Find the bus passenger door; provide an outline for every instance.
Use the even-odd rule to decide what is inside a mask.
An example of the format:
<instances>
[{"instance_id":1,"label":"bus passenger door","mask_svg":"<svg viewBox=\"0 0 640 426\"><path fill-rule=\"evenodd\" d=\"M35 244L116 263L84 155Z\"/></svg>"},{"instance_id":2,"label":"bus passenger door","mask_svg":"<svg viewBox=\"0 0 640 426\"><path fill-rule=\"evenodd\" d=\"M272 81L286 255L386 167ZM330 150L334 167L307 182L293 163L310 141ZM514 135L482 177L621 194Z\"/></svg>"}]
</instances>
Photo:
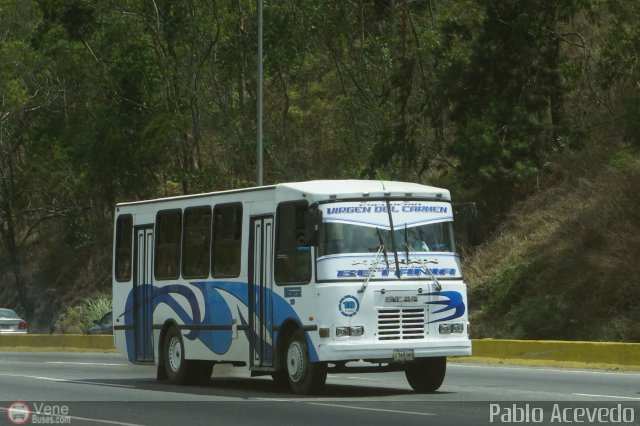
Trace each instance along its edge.
<instances>
[{"instance_id":1,"label":"bus passenger door","mask_svg":"<svg viewBox=\"0 0 640 426\"><path fill-rule=\"evenodd\" d=\"M273 225L273 216L251 217L251 225L249 255L249 314L250 318L249 322L251 339L250 345L251 361L251 367L273 367L272 333L273 325L272 296L272 277Z\"/></svg>"},{"instance_id":2,"label":"bus passenger door","mask_svg":"<svg viewBox=\"0 0 640 426\"><path fill-rule=\"evenodd\" d=\"M152 284L153 270L153 227L137 227L135 232L136 238L134 257L134 263L135 267L134 276L134 299L133 304L135 354L135 360L141 362L149 362L154 360L152 338L153 316Z\"/></svg>"}]
</instances>

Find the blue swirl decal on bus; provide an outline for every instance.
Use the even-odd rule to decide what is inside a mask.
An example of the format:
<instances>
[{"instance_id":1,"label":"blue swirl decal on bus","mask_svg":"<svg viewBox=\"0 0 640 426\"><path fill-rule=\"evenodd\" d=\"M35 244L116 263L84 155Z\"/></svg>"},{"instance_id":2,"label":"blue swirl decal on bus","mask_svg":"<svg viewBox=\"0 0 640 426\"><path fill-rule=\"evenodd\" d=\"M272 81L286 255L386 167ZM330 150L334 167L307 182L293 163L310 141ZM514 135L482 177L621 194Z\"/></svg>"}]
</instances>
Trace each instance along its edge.
<instances>
[{"instance_id":1,"label":"blue swirl decal on bus","mask_svg":"<svg viewBox=\"0 0 640 426\"><path fill-rule=\"evenodd\" d=\"M434 314L453 310L453 312L448 316L428 322L433 323L455 319L461 317L465 312L466 307L461 293L453 291L442 291L433 293L419 294L418 296L444 297L444 300L431 300L424 303L428 305L442 305L443 307L431 313Z\"/></svg>"},{"instance_id":2,"label":"blue swirl decal on bus","mask_svg":"<svg viewBox=\"0 0 640 426\"><path fill-rule=\"evenodd\" d=\"M191 282L202 294L204 301L204 313L202 313L195 293L193 289L183 284L166 285L161 287L145 284L137 286L137 300L144 300L143 295L149 295L148 304L152 301L153 311L161 304L168 306L176 315L182 324L200 326L229 326L229 329L211 330L192 328L183 337L190 340L198 339L212 351L219 355L225 354L231 346L233 338L233 334L230 328L233 321L232 312L237 312L240 322L244 329L244 334L249 341L256 338L257 334L249 326L250 321L242 315L241 309L247 309L249 304L248 284L240 282ZM267 298L273 302L273 317L264 325L274 343L277 338L277 332L272 331L274 325L279 325L288 319L294 319L298 324L302 325L300 318L287 301L280 296L268 290ZM134 290L127 296L124 318L125 325L134 325ZM135 335L133 328L128 328L125 332L129 359L133 361L136 357L133 352ZM182 296L187 302L191 312L187 312L174 296ZM234 306L230 306L221 293L227 293L237 300ZM317 354L314 347L309 346L311 361L318 361ZM264 342L271 347L273 343Z\"/></svg>"}]
</instances>

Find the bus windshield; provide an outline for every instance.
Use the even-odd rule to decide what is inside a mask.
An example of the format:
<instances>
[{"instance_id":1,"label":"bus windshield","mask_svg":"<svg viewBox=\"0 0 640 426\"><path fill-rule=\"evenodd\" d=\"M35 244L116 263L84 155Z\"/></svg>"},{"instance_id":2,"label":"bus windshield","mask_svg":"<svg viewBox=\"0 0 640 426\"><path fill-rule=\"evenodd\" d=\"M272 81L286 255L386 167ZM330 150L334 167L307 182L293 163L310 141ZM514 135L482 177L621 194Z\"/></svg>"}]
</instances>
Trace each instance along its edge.
<instances>
[{"instance_id":1,"label":"bus windshield","mask_svg":"<svg viewBox=\"0 0 640 426\"><path fill-rule=\"evenodd\" d=\"M431 252L429 251L450 252L455 251L451 225L453 218L450 204L443 202L419 201L369 201L365 202L340 202L322 205L324 225L320 237L320 256L344 253L361 253L376 252L382 244L386 250L393 250L393 243L397 251Z\"/></svg>"},{"instance_id":2,"label":"bus windshield","mask_svg":"<svg viewBox=\"0 0 640 426\"><path fill-rule=\"evenodd\" d=\"M321 231L319 245L319 256L324 256L336 254L376 253L382 244L386 252L390 252L393 250L391 230L369 225L362 225L342 223L326 222ZM407 251L412 252L453 252L454 248L452 232L452 222L439 222L435 223L426 223L410 226L405 223L394 224L394 233L396 248L400 253Z\"/></svg>"},{"instance_id":3,"label":"bus windshield","mask_svg":"<svg viewBox=\"0 0 640 426\"><path fill-rule=\"evenodd\" d=\"M322 216L317 253L317 277L319 281L342 280L361 280L368 276L371 280L400 279L431 279L435 277L452 279L460 277L460 267L454 240L452 207L450 203L441 201L382 200L371 201L334 202L320 205Z\"/></svg>"},{"instance_id":4,"label":"bus windshield","mask_svg":"<svg viewBox=\"0 0 640 426\"><path fill-rule=\"evenodd\" d=\"M450 203L441 201L382 200L372 201L334 202L320 205L323 223L319 230L319 241L317 253L317 277L319 281L342 280L361 280L367 277L372 280L397 278L422 279L431 279L435 276L454 279L460 276L459 260L455 252L452 208Z\"/></svg>"}]
</instances>

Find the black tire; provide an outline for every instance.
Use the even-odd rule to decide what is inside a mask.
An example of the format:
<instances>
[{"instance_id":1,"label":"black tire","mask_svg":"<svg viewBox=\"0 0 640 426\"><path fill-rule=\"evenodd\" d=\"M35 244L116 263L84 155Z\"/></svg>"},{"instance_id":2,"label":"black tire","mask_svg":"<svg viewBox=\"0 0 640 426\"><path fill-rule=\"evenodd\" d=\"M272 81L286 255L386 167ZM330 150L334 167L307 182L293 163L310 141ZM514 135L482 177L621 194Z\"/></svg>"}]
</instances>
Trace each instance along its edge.
<instances>
[{"instance_id":1,"label":"black tire","mask_svg":"<svg viewBox=\"0 0 640 426\"><path fill-rule=\"evenodd\" d=\"M290 337L285 355L286 372L290 386L294 393L299 394L304 394L315 393L325 384L327 375L327 363L312 363L310 359L308 347L304 333L300 330L296 330Z\"/></svg>"},{"instance_id":2,"label":"black tire","mask_svg":"<svg viewBox=\"0 0 640 426\"><path fill-rule=\"evenodd\" d=\"M407 379L411 387L418 393L428 393L436 391L443 383L446 372L446 357L436 357L432 358L421 358L406 364L405 373Z\"/></svg>"},{"instance_id":3,"label":"black tire","mask_svg":"<svg viewBox=\"0 0 640 426\"><path fill-rule=\"evenodd\" d=\"M166 333L164 345L164 367L167 379L170 383L177 384L204 384L208 382L211 376L214 363L210 361L198 360L186 360L185 357L184 345L181 333L176 327L171 327Z\"/></svg>"}]
</instances>

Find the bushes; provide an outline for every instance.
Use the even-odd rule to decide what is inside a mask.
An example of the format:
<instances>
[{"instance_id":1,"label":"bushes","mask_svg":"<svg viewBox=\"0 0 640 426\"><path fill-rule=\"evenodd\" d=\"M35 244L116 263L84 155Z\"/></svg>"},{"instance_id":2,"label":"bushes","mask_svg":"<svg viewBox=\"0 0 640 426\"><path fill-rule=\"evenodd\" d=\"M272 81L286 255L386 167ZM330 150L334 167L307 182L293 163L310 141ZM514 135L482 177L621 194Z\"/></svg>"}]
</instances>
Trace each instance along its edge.
<instances>
[{"instance_id":1,"label":"bushes","mask_svg":"<svg viewBox=\"0 0 640 426\"><path fill-rule=\"evenodd\" d=\"M105 314L111 310L111 298L104 296L91 299L87 299L80 304L69 308L65 311L58 321L56 327L58 332L68 334L81 334L86 333L87 329L92 325L94 320L99 320Z\"/></svg>"},{"instance_id":2,"label":"bushes","mask_svg":"<svg viewBox=\"0 0 640 426\"><path fill-rule=\"evenodd\" d=\"M640 321L639 297L640 269L637 260L640 256L640 202L636 191L640 184L640 157L622 150L611 157L607 167L602 167L588 177L568 174L566 180L537 194L514 208L507 223L494 238L469 257L465 269L469 287L472 322L478 337L529 339L596 340L607 341L640 341L640 331L633 325Z\"/></svg>"}]
</instances>

